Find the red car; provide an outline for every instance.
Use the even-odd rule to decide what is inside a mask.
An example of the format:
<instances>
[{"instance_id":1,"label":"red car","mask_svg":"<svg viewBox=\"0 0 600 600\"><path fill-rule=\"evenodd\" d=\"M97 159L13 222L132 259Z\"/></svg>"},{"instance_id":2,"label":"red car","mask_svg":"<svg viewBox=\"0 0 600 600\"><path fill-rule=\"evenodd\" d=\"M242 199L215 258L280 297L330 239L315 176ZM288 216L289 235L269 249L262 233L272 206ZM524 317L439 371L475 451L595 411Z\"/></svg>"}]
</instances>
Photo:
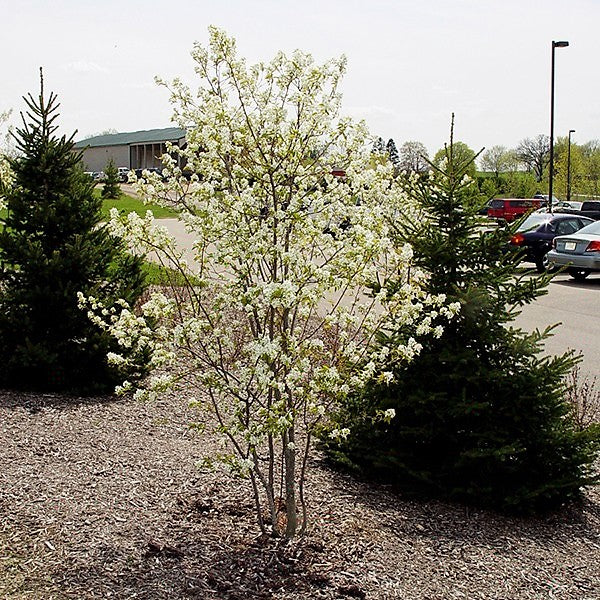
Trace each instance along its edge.
<instances>
[{"instance_id":1,"label":"red car","mask_svg":"<svg viewBox=\"0 0 600 600\"><path fill-rule=\"evenodd\" d=\"M527 199L503 198L495 198L489 202L487 213L488 217L509 222L513 221L532 211L536 210L548 203L546 201L538 198Z\"/></svg>"}]
</instances>

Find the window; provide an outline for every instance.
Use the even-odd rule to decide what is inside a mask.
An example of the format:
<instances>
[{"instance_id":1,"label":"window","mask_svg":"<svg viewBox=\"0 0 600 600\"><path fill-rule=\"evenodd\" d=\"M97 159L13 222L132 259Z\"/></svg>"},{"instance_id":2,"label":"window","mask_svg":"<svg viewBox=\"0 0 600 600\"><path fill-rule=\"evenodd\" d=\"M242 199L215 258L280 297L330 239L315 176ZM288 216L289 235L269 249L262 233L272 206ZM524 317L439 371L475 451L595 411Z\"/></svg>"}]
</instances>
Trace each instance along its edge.
<instances>
[{"instance_id":1,"label":"window","mask_svg":"<svg viewBox=\"0 0 600 600\"><path fill-rule=\"evenodd\" d=\"M567 235L576 232L579 228L579 224L578 220L574 219L566 219L559 222L556 227L556 231L557 235Z\"/></svg>"}]
</instances>

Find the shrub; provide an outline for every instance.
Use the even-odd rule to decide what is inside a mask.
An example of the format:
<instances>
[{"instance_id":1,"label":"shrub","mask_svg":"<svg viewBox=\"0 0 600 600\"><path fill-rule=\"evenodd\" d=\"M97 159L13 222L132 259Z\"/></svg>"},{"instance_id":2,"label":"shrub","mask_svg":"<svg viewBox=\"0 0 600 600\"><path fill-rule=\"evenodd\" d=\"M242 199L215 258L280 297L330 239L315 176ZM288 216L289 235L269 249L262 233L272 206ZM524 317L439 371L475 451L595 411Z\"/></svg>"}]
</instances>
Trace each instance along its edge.
<instances>
[{"instance_id":1,"label":"shrub","mask_svg":"<svg viewBox=\"0 0 600 600\"><path fill-rule=\"evenodd\" d=\"M15 179L5 191L7 213L0 237L0 385L16 388L75 391L80 393L110 390L126 374L133 378L144 372L143 360L118 367L108 365L105 355L119 344L90 320L78 306L77 293L99 297L109 309L122 298L133 306L146 286L141 268L141 261L126 252L120 240L111 236L100 222L101 200L93 196L93 185L81 169L81 155L75 152L72 138L56 137L58 106L55 94L44 99L43 79L40 94L37 100L30 95L25 99L28 111L15 135L20 153L9 161Z\"/></svg>"},{"instance_id":2,"label":"shrub","mask_svg":"<svg viewBox=\"0 0 600 600\"><path fill-rule=\"evenodd\" d=\"M338 86L344 70L344 60L317 65L310 56L297 51L289 58L280 52L271 62L250 66L237 55L234 39L211 27L209 47L195 46L193 54L201 84L195 93L176 80L171 87L176 121L187 128L188 145L163 157L167 179L150 174L136 186L139 195L153 202L176 202L181 221L195 237L194 258L199 269L193 274L164 230L153 228L151 217L120 216L113 210L112 226L136 248L144 246L172 270L166 271L171 294L156 294L144 307L144 313L162 317L154 337L157 362L162 358L169 377L151 377L137 394L150 397L170 386L179 386L194 398L194 405L213 414L200 419L224 439L219 456L206 457L206 466L217 463L250 483L260 529L291 538L306 530L309 517L306 478L314 430L326 419L340 398L377 370L377 356L371 357L371 338L386 315L395 314L399 323L412 309L410 298L420 293L418 283L386 298L386 292L365 302L369 284L378 274L385 283L386 273L404 272L409 259L391 246L381 208L393 202L407 206L387 160L374 167L364 126L340 117ZM188 181L178 166L177 153L191 174ZM118 336L125 329L113 322Z\"/></svg>"},{"instance_id":3,"label":"shrub","mask_svg":"<svg viewBox=\"0 0 600 600\"><path fill-rule=\"evenodd\" d=\"M102 198L118 199L121 194L121 190L119 184L119 174L118 169L115 165L112 157L108 162L105 168L105 176L103 188L101 194Z\"/></svg>"},{"instance_id":4,"label":"shrub","mask_svg":"<svg viewBox=\"0 0 600 600\"><path fill-rule=\"evenodd\" d=\"M505 253L508 232L500 228L488 233L478 215L477 187L465 174L464 164L456 165L450 145L444 162L429 180L420 180L408 192L423 206L420 218L397 224L398 242L412 241L415 265L430 272L427 290L430 294L444 294L461 305L459 316L448 324L440 338L426 338L420 355L408 364L389 366L395 378L388 384L375 382L349 400L338 417L339 427L349 427L351 434L340 444L329 440L325 444L331 458L361 473L395 483L409 493L440 497L514 511L530 511L556 506L579 495L581 487L598 481L592 470L598 440L596 429L576 427L566 395L565 378L578 360L570 352L560 356L541 356L542 342L552 331L527 333L511 325L521 306L546 292L549 276L532 277L517 270L518 258ZM397 415L388 423L376 417L389 409ZM393 345L397 341L381 333L380 344Z\"/></svg>"}]
</instances>

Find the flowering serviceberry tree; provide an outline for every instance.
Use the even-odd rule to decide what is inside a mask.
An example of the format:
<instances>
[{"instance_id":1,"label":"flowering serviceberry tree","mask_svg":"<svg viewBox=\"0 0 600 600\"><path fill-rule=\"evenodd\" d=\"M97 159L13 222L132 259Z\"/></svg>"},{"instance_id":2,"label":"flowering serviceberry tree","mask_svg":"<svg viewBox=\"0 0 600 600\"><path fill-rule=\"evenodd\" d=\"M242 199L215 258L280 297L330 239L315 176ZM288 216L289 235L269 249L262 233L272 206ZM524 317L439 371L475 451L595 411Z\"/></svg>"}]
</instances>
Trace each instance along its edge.
<instances>
[{"instance_id":1,"label":"flowering serviceberry tree","mask_svg":"<svg viewBox=\"0 0 600 600\"><path fill-rule=\"evenodd\" d=\"M312 434L340 399L367 379L390 377L377 368L392 355L404 361L420 351L415 340L371 354L371 339L392 313L395 324L416 319L428 307L444 300L423 295L419 290L420 272L412 270L409 279L410 247L396 248L388 241L385 214L403 203L389 164L372 165L369 139L365 127L340 116L339 84L345 69L344 58L317 65L310 56L297 51L289 57L279 53L270 63L249 66L237 56L234 39L211 27L209 48L196 44L192 53L202 85L196 93L177 80L169 84L176 122L187 131L185 148L172 147L163 158L167 180L149 174L138 182L138 192L149 201L175 206L188 230L195 235L194 264L188 265L166 230L154 227L151 218L113 216L112 231L126 238L134 250L151 251L176 274L172 293L157 292L136 317L131 310L113 313L109 324L126 348L152 349L156 364L166 367L139 395L156 393L174 384L197 389L195 404L212 409L214 428L225 437L227 449L218 458L235 473L251 481L260 529L291 537L307 529L305 481ZM407 282L390 293L385 284L391 274ZM146 328L145 316L159 325ZM113 354L112 361L126 360Z\"/></svg>"},{"instance_id":2,"label":"flowering serviceberry tree","mask_svg":"<svg viewBox=\"0 0 600 600\"><path fill-rule=\"evenodd\" d=\"M13 174L9 164L8 157L11 153L10 142L10 127L7 131L2 131L8 121L12 111L10 111L0 112L0 196L0 210L5 209L4 191L9 186L13 179Z\"/></svg>"}]
</instances>

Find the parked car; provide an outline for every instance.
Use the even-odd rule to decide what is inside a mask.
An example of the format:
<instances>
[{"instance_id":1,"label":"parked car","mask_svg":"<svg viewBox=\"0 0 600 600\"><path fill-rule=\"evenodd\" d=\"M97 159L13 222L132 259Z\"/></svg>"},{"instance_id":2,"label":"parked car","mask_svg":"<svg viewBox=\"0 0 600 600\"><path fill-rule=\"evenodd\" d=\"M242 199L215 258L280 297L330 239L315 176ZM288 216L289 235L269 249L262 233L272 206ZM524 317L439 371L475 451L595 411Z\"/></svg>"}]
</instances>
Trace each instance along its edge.
<instances>
[{"instance_id":1,"label":"parked car","mask_svg":"<svg viewBox=\"0 0 600 600\"><path fill-rule=\"evenodd\" d=\"M594 220L600 220L600 201L585 201L581 203L581 207L577 210L570 210L571 213L580 215L588 217Z\"/></svg>"},{"instance_id":2,"label":"parked car","mask_svg":"<svg viewBox=\"0 0 600 600\"><path fill-rule=\"evenodd\" d=\"M510 245L522 250L523 260L535 263L538 272L544 272L548 266L548 253L551 249L553 239L557 236L574 233L589 224L594 223L591 219L577 215L558 213L536 213L531 214L523 220L510 240Z\"/></svg>"},{"instance_id":3,"label":"parked car","mask_svg":"<svg viewBox=\"0 0 600 600\"><path fill-rule=\"evenodd\" d=\"M549 195L545 194L538 193L533 196L534 199L539 199L544 201L547 203L549 199ZM557 202L558 202L558 200L553 194L552 198L553 204Z\"/></svg>"},{"instance_id":4,"label":"parked car","mask_svg":"<svg viewBox=\"0 0 600 600\"><path fill-rule=\"evenodd\" d=\"M518 198L496 198L491 200L488 207L487 216L501 221L511 222L533 211L538 209L545 204L544 200L537 198L528 199Z\"/></svg>"},{"instance_id":5,"label":"parked car","mask_svg":"<svg viewBox=\"0 0 600 600\"><path fill-rule=\"evenodd\" d=\"M481 207L478 214L488 216L488 212L493 200L489 200L486 204Z\"/></svg>"},{"instance_id":6,"label":"parked car","mask_svg":"<svg viewBox=\"0 0 600 600\"><path fill-rule=\"evenodd\" d=\"M163 177L163 169L158 167L149 167L147 168L141 168L135 169L135 174L138 179L143 177L144 172L153 173L155 173L162 177Z\"/></svg>"},{"instance_id":7,"label":"parked car","mask_svg":"<svg viewBox=\"0 0 600 600\"><path fill-rule=\"evenodd\" d=\"M118 167L118 173L119 181L123 183L127 182L128 180L128 174L130 170L128 167Z\"/></svg>"},{"instance_id":8,"label":"parked car","mask_svg":"<svg viewBox=\"0 0 600 600\"><path fill-rule=\"evenodd\" d=\"M583 202L579 201L566 201L558 200L560 201L553 202L552 209L553 212L559 212L572 213L572 211L577 211L581 210ZM549 206L545 206L537 210L536 212L549 212L550 210Z\"/></svg>"},{"instance_id":9,"label":"parked car","mask_svg":"<svg viewBox=\"0 0 600 600\"><path fill-rule=\"evenodd\" d=\"M552 250L548 254L548 259L550 263L558 267L567 266L567 271L575 280L584 280L591 272L600 272L600 221L593 221L592 223L572 234L555 237Z\"/></svg>"}]
</instances>

